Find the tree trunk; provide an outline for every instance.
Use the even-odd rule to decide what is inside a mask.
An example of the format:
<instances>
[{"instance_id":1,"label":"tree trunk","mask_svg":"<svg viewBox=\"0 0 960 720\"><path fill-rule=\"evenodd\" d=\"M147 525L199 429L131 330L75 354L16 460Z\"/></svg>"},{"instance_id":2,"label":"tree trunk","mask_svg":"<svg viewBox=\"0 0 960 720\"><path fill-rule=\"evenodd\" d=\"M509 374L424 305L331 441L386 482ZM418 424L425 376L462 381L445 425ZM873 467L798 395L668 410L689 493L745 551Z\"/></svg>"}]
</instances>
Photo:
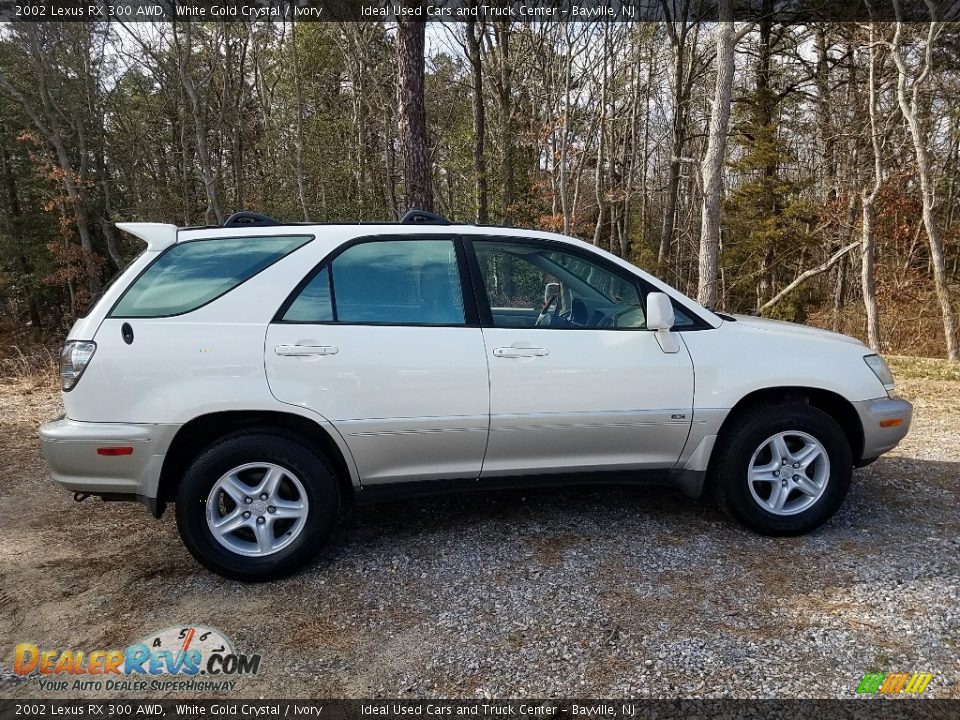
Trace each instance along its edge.
<instances>
[{"instance_id":1,"label":"tree trunk","mask_svg":"<svg viewBox=\"0 0 960 720\"><path fill-rule=\"evenodd\" d=\"M296 109L295 116L295 160L294 167L299 199L304 222L310 222L309 212L306 199L306 186L303 167L304 137L303 130L303 99L297 40L296 20L292 20L291 25L291 57L293 69L294 88Z\"/></svg>"},{"instance_id":2,"label":"tree trunk","mask_svg":"<svg viewBox=\"0 0 960 720\"><path fill-rule=\"evenodd\" d=\"M675 228L679 189L682 154L685 140L686 106L683 90L685 83L685 52L686 22L685 17L681 24L680 33L671 33L674 56L673 120L671 127L671 138L667 190L658 254L658 265L663 271L668 261Z\"/></svg>"},{"instance_id":3,"label":"tree trunk","mask_svg":"<svg viewBox=\"0 0 960 720\"><path fill-rule=\"evenodd\" d=\"M726 150L727 133L731 108L732 85L734 69L734 26L732 20L732 0L721 0L720 11L721 22L717 25L717 74L715 92L712 105L707 148L702 165L703 194L699 256L698 302L709 308L715 307L717 300L717 272L720 237L720 208L722 189L722 173Z\"/></svg>"},{"instance_id":4,"label":"tree trunk","mask_svg":"<svg viewBox=\"0 0 960 720\"><path fill-rule=\"evenodd\" d=\"M560 154L560 187L561 209L563 217L563 234L570 234L571 202L568 198L568 160L567 155L569 136L572 78L572 43L569 25L564 25L564 34L566 41L566 54L564 64L564 100L561 125Z\"/></svg>"},{"instance_id":5,"label":"tree trunk","mask_svg":"<svg viewBox=\"0 0 960 720\"><path fill-rule=\"evenodd\" d=\"M879 130L877 124L876 48L874 42L874 31L871 23L870 30L870 39L868 85L868 109L873 165L873 182L869 191L865 186L861 193L862 207L861 248L862 261L861 272L861 284L867 327L868 344L875 352L880 350L880 331L876 295L875 266L875 239L874 234L876 210L876 201L882 186L882 169Z\"/></svg>"},{"instance_id":6,"label":"tree trunk","mask_svg":"<svg viewBox=\"0 0 960 720\"><path fill-rule=\"evenodd\" d=\"M476 20L471 17L466 24L466 38L473 85L473 117L474 139L473 153L474 159L476 220L478 224L488 223L488 193L485 151L485 111L483 95L483 85L482 62L480 40L477 34Z\"/></svg>"},{"instance_id":7,"label":"tree trunk","mask_svg":"<svg viewBox=\"0 0 960 720\"><path fill-rule=\"evenodd\" d=\"M640 177L640 217L642 240L645 245L649 244L652 234L650 230L649 213L649 196L648 187L650 147L651 101L654 66L654 44L651 38L649 45L649 55L647 59L647 71L645 92L643 93L644 101L644 124L641 148Z\"/></svg>"},{"instance_id":8,"label":"tree trunk","mask_svg":"<svg viewBox=\"0 0 960 720\"><path fill-rule=\"evenodd\" d=\"M862 254L861 283L867 328L868 344L873 350L880 351L880 334L876 296L875 277L875 245L874 238L875 216L875 203L872 194L864 196L862 207L861 250Z\"/></svg>"},{"instance_id":9,"label":"tree trunk","mask_svg":"<svg viewBox=\"0 0 960 720\"><path fill-rule=\"evenodd\" d=\"M191 111L193 117L196 147L207 202L206 221L209 225L215 218L217 224L223 224L224 217L219 204L217 182L212 170L207 139L207 129L199 97L189 67L192 50L191 24L186 22L185 49L181 49L178 66L181 82L190 105Z\"/></svg>"},{"instance_id":10,"label":"tree trunk","mask_svg":"<svg viewBox=\"0 0 960 720\"><path fill-rule=\"evenodd\" d=\"M21 234L23 219L13 169L6 144L0 141L0 177L2 177L6 198L6 216L7 231L15 251L17 268L20 273L20 280L24 283L29 315L32 326L37 329L42 329L41 319L37 297L36 282L32 275L32 267L23 248L23 239ZM0 124L0 134L7 138L7 128Z\"/></svg>"},{"instance_id":11,"label":"tree trunk","mask_svg":"<svg viewBox=\"0 0 960 720\"><path fill-rule=\"evenodd\" d=\"M837 264L834 284L833 299L832 322L831 329L835 332L842 332L843 328L843 316L842 312L844 307L847 289L847 264L846 260L842 260Z\"/></svg>"},{"instance_id":12,"label":"tree trunk","mask_svg":"<svg viewBox=\"0 0 960 720\"><path fill-rule=\"evenodd\" d=\"M432 212L434 207L431 169L428 149L424 95L425 49L425 24L421 21L404 19L397 22L399 131L399 140L402 152L405 198L407 209L418 209ZM416 7L417 3L412 0L404 0L404 7Z\"/></svg>"},{"instance_id":13,"label":"tree trunk","mask_svg":"<svg viewBox=\"0 0 960 720\"><path fill-rule=\"evenodd\" d=\"M608 96L608 67L610 51L609 44L609 24L605 23L602 26L602 39L603 49L602 53L601 86L598 126L598 147L594 181L594 190L598 213L593 236L593 245L599 245L605 216L604 187L603 176L605 165L606 135L607 125L606 121ZM611 227L611 243L613 238Z\"/></svg>"},{"instance_id":14,"label":"tree trunk","mask_svg":"<svg viewBox=\"0 0 960 720\"><path fill-rule=\"evenodd\" d=\"M836 266L836 274L834 286L833 311L833 329L839 333L842 319L842 307L845 302L846 286L847 258L843 258ZM850 191L845 214L845 231L841 241L838 245L837 249L844 247L849 244L854 233L857 208L857 193ZM854 153L854 163L858 154Z\"/></svg>"},{"instance_id":15,"label":"tree trunk","mask_svg":"<svg viewBox=\"0 0 960 720\"><path fill-rule=\"evenodd\" d=\"M510 20L495 23L494 29L500 54L498 92L500 102L502 155L501 160L501 213L503 225L508 226L512 224L512 208L514 200L514 151L512 83L512 71L510 53Z\"/></svg>"},{"instance_id":16,"label":"tree trunk","mask_svg":"<svg viewBox=\"0 0 960 720\"><path fill-rule=\"evenodd\" d=\"M822 187L823 195L827 202L835 201L839 195L836 168L836 144L831 116L832 106L832 95L829 69L829 43L826 25L818 25L815 30L815 45L817 60L814 79L817 90L816 117L819 143L822 154Z\"/></svg>"},{"instance_id":17,"label":"tree trunk","mask_svg":"<svg viewBox=\"0 0 960 720\"><path fill-rule=\"evenodd\" d=\"M941 309L948 360L960 361L955 334L956 324L948 285L944 254L938 225L934 212L934 186L928 150L928 138L918 115L919 93L932 70L933 45L939 30L939 23L930 22L926 43L925 56L921 72L915 80L909 98L906 86L908 71L900 51L900 41L903 23L897 22L891 53L898 70L897 89L898 102L911 134L916 157L921 190L923 224L928 238L936 293Z\"/></svg>"}]
</instances>

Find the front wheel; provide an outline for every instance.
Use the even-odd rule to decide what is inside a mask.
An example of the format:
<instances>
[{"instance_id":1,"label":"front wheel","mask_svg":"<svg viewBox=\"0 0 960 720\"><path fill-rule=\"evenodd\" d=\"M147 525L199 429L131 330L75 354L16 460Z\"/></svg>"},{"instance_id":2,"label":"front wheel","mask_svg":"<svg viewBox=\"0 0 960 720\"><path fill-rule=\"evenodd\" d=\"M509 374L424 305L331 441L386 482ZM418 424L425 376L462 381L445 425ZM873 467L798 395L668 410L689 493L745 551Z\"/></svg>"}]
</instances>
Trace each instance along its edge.
<instances>
[{"instance_id":1,"label":"front wheel","mask_svg":"<svg viewBox=\"0 0 960 720\"><path fill-rule=\"evenodd\" d=\"M339 501L338 487L331 471L321 457L302 445L289 439L264 432L249 432L227 438L204 451L188 469L178 489L176 500L176 519L181 538L192 555L207 568L222 576L243 581L262 581L274 579L294 572L314 557L331 533L337 517Z\"/></svg>"},{"instance_id":2,"label":"front wheel","mask_svg":"<svg viewBox=\"0 0 960 720\"><path fill-rule=\"evenodd\" d=\"M808 405L792 404L784 406L759 409L742 418L725 435L715 463L717 489L723 509L750 529L765 535L796 535L808 532L822 525L837 511L847 494L852 476L852 454L846 435L832 417Z\"/></svg>"}]
</instances>

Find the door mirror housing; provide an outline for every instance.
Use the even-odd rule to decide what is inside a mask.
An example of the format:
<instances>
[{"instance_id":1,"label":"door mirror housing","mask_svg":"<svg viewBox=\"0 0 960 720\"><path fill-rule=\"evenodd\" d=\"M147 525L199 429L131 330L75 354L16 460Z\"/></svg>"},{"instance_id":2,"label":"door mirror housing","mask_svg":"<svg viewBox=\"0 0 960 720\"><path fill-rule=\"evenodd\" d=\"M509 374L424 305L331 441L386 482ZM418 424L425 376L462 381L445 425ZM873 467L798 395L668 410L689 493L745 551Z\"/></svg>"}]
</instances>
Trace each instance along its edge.
<instances>
[{"instance_id":1,"label":"door mirror housing","mask_svg":"<svg viewBox=\"0 0 960 720\"><path fill-rule=\"evenodd\" d=\"M660 292L652 292L647 295L646 301L647 311L647 329L655 331L657 340L663 352L670 354L679 352L679 337L670 331L675 323L675 316L672 301L667 294Z\"/></svg>"},{"instance_id":2,"label":"door mirror housing","mask_svg":"<svg viewBox=\"0 0 960 720\"><path fill-rule=\"evenodd\" d=\"M675 323L675 316L672 303L668 295L661 292L652 292L647 295L646 301L647 307L647 325L648 329L658 331L670 331Z\"/></svg>"}]
</instances>

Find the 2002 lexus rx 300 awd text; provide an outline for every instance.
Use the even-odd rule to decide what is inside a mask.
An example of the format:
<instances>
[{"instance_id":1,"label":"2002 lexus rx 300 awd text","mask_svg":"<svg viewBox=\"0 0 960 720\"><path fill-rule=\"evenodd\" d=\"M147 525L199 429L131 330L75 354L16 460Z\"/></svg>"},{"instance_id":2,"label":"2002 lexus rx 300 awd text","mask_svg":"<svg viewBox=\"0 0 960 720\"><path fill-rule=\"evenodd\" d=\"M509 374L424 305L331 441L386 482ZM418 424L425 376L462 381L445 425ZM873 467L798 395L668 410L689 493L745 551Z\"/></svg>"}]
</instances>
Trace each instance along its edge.
<instances>
[{"instance_id":1,"label":"2002 lexus rx 300 awd text","mask_svg":"<svg viewBox=\"0 0 960 720\"><path fill-rule=\"evenodd\" d=\"M261 581L290 573L311 559L328 537L344 502L447 489L566 482L663 482L698 497L708 486L731 516L760 534L789 535L807 532L826 522L844 501L854 470L896 446L909 429L912 406L891 396L894 381L883 359L854 338L798 325L715 314L623 260L585 243L547 232L450 224L433 215L412 210L399 224L286 225L253 213L238 213L219 228L186 228L142 222L119 226L147 242L147 248L73 327L62 351L61 379L66 415L40 428L43 451L59 485L82 496L141 500L157 518L174 501L179 532L188 549L205 567L230 578Z\"/></svg>"}]
</instances>

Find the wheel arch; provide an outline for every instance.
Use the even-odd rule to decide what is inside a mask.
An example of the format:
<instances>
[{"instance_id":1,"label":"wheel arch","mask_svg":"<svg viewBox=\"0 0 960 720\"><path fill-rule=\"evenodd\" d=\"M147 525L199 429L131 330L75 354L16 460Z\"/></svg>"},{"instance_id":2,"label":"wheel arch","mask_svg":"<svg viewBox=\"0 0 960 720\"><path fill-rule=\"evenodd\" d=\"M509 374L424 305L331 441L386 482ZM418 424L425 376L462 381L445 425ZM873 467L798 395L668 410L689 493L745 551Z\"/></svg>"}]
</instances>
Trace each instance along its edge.
<instances>
[{"instance_id":1,"label":"wheel arch","mask_svg":"<svg viewBox=\"0 0 960 720\"><path fill-rule=\"evenodd\" d=\"M764 388L752 391L739 400L729 412L721 425L717 435L717 448L725 439L726 433L746 414L760 407L789 403L805 404L818 409L830 416L840 426L847 438L855 466L859 463L862 456L864 441L863 429L857 412L852 403L838 393L820 388L799 386L781 386ZM713 476L713 457L707 474Z\"/></svg>"},{"instance_id":2,"label":"wheel arch","mask_svg":"<svg viewBox=\"0 0 960 720\"><path fill-rule=\"evenodd\" d=\"M219 438L246 429L270 429L299 440L309 447L319 448L333 466L342 497L348 501L354 497L353 473L347 455L349 451L339 445L327 429L315 421L297 414L277 411L234 411L230 410L205 414L186 422L176 433L164 458L157 489L158 515L162 513L166 503L173 502L180 481L190 461Z\"/></svg>"}]
</instances>

